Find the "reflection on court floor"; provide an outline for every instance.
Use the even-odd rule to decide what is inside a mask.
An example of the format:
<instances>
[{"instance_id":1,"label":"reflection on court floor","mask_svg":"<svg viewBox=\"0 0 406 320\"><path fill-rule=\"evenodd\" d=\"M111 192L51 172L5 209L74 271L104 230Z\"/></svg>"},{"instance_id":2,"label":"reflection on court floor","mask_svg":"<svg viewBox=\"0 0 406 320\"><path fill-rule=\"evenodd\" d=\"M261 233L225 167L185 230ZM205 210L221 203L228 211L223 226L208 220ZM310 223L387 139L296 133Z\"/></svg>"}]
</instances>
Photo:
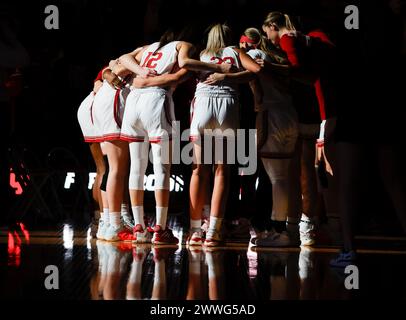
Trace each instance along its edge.
<instances>
[{"instance_id":1,"label":"reflection on court floor","mask_svg":"<svg viewBox=\"0 0 406 320\"><path fill-rule=\"evenodd\" d=\"M92 239L88 230L78 231L65 224L57 231L28 231L23 225L15 230L0 230L0 298L70 299L99 300L125 299L188 300L201 299L205 300L232 299L257 300L336 299L346 299L376 297L404 299L406 295L406 278L404 272L406 265L406 252L399 249L368 249L360 250L358 266L360 275L360 290L349 290L345 288L344 281L347 276L343 270L336 270L329 267L329 259L338 252L337 248L310 248L258 249L243 243L229 243L224 247L209 250L201 247L189 248L184 245L166 246L137 245L124 242L108 242ZM44 271L49 264L57 267L59 287L57 290L47 290L43 284L48 275ZM176 234L182 239L182 233L179 229Z\"/></svg>"}]
</instances>

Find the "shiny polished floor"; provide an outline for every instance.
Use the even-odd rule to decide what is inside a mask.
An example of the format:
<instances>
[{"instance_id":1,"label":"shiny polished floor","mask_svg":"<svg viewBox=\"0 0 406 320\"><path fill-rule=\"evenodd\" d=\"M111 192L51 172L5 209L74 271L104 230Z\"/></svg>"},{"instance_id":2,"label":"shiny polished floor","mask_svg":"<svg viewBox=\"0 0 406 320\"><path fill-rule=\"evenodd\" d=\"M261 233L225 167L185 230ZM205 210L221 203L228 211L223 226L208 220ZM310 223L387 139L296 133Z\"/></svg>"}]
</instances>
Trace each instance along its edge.
<instances>
[{"instance_id":1,"label":"shiny polished floor","mask_svg":"<svg viewBox=\"0 0 406 320\"><path fill-rule=\"evenodd\" d=\"M359 250L359 290L347 290L344 285L345 275L342 270L336 270L329 267L329 260L338 252L337 248L315 248L257 249L242 243L230 243L222 248L207 250L203 248L189 249L184 244L170 247L145 245L134 245L130 243L110 243L90 238L90 230L79 231L66 224L56 231L29 231L23 224L14 230L0 230L0 299L66 299L91 300L130 299L189 300L197 299L210 300L224 299L255 300L341 299L383 298L406 299L406 251L398 248L392 249L378 249L370 248ZM51 274L44 271L49 264L58 268L58 289L47 290L45 286L46 278ZM181 232L174 232L180 238L184 238Z\"/></svg>"}]
</instances>

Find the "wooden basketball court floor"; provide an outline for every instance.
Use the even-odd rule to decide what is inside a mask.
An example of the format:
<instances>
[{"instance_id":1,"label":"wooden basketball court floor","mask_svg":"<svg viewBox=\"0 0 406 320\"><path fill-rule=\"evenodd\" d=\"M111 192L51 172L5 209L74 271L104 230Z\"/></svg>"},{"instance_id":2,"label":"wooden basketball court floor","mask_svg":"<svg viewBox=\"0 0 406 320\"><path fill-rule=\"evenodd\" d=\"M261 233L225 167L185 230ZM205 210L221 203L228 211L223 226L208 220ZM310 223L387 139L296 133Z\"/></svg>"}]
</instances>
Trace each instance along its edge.
<instances>
[{"instance_id":1,"label":"wooden basketball court floor","mask_svg":"<svg viewBox=\"0 0 406 320\"><path fill-rule=\"evenodd\" d=\"M189 300L197 299L210 300L224 299L253 300L363 299L374 298L406 299L406 238L359 237L359 258L356 264L359 272L359 289L348 290L344 284L347 274L342 270L330 268L329 261L338 252L338 248L331 247L263 248L250 247L247 242L234 243L228 242L226 246L210 250L200 248L190 249L185 244L185 235L180 228L173 233L182 240L182 244L175 246L164 246L138 245L121 242L111 243L90 238L90 230L76 230L68 223L54 230L27 230L23 226L14 230L0 229L0 299L88 300L131 299ZM58 285L57 289L47 289L45 283L51 271L45 272L48 265L57 267Z\"/></svg>"}]
</instances>

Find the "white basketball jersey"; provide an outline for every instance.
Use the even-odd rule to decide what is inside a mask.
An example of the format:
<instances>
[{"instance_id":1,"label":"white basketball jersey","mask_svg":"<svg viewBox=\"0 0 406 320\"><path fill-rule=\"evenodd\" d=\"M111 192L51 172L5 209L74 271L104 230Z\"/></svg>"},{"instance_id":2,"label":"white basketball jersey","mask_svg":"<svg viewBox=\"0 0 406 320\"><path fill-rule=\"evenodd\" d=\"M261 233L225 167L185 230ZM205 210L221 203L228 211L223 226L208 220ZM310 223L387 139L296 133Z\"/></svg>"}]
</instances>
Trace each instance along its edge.
<instances>
[{"instance_id":1,"label":"white basketball jersey","mask_svg":"<svg viewBox=\"0 0 406 320\"><path fill-rule=\"evenodd\" d=\"M224 81L220 84L213 85L209 85L202 83L207 77L212 72L200 72L199 77L200 81L197 85L196 90L196 94L203 93L209 93L218 94L218 93L235 95L237 92L238 85L230 83L227 83L227 81ZM241 63L239 58L239 54L231 47L226 47L220 52L216 55L210 55L204 54L200 56L200 61L208 63L212 63L217 64L227 63L231 64L239 70L241 69Z\"/></svg>"},{"instance_id":2,"label":"white basketball jersey","mask_svg":"<svg viewBox=\"0 0 406 320\"><path fill-rule=\"evenodd\" d=\"M263 91L263 95L264 93L263 99L264 103L269 104L275 105L280 104L291 104L291 99L290 95L285 92L281 92L275 84L276 79L273 81L268 81L270 80L259 76L259 78ZM247 54L253 59L262 59L266 61L272 63L271 59L264 51L257 49L251 49Z\"/></svg>"},{"instance_id":3,"label":"white basketball jersey","mask_svg":"<svg viewBox=\"0 0 406 320\"><path fill-rule=\"evenodd\" d=\"M167 44L158 50L159 42L154 43L149 46L144 52L141 59L140 66L149 68L155 70L159 75L171 73L177 64L177 60L178 52L176 47L179 41L174 41Z\"/></svg>"}]
</instances>

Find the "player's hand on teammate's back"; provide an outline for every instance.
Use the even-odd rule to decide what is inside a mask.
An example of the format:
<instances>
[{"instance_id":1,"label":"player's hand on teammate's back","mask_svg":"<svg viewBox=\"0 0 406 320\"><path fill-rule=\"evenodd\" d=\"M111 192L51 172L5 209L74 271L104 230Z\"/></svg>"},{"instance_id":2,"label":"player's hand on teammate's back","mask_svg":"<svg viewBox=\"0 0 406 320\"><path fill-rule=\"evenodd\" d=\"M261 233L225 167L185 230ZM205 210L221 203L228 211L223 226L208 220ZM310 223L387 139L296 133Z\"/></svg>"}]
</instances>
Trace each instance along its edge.
<instances>
[{"instance_id":1,"label":"player's hand on teammate's back","mask_svg":"<svg viewBox=\"0 0 406 320\"><path fill-rule=\"evenodd\" d=\"M153 77L158 75L156 71L156 70L150 68L144 67L143 66L143 70L141 74L138 75L142 78L144 78Z\"/></svg>"},{"instance_id":2,"label":"player's hand on teammate's back","mask_svg":"<svg viewBox=\"0 0 406 320\"><path fill-rule=\"evenodd\" d=\"M212 73L214 74L210 74L203 83L209 85L214 85L219 83L225 79L225 74L219 73Z\"/></svg>"},{"instance_id":3,"label":"player's hand on teammate's back","mask_svg":"<svg viewBox=\"0 0 406 320\"><path fill-rule=\"evenodd\" d=\"M221 65L220 63L221 73L225 74L223 73L233 73L233 67L235 67L231 64L227 63L222 63Z\"/></svg>"},{"instance_id":4,"label":"player's hand on teammate's back","mask_svg":"<svg viewBox=\"0 0 406 320\"><path fill-rule=\"evenodd\" d=\"M134 78L132 82L132 86L135 88L142 88L146 86L145 79L146 78L137 77L135 78Z\"/></svg>"}]
</instances>

